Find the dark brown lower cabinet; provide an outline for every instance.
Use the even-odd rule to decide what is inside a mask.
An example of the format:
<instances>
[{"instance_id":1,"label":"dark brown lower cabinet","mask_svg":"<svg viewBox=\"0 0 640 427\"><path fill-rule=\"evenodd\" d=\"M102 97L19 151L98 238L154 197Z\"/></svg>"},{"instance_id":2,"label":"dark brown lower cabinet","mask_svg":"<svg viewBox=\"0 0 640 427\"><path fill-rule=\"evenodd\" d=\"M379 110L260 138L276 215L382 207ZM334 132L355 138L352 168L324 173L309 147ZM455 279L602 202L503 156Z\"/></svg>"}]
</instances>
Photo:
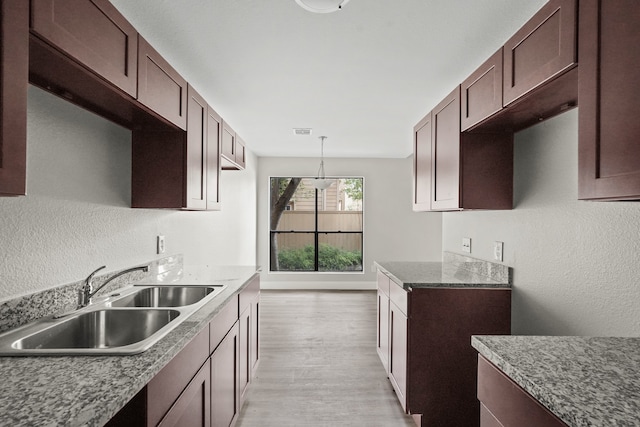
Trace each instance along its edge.
<instances>
[{"instance_id":1,"label":"dark brown lower cabinet","mask_svg":"<svg viewBox=\"0 0 640 427\"><path fill-rule=\"evenodd\" d=\"M481 427L568 427L565 423L552 413L492 364L483 357L478 356L478 387L477 396L481 404Z\"/></svg>"},{"instance_id":2,"label":"dark brown lower cabinet","mask_svg":"<svg viewBox=\"0 0 640 427\"><path fill-rule=\"evenodd\" d=\"M389 345L389 307L388 284L386 290L379 285L377 293L377 351L380 358L386 371L388 371ZM383 275L383 273L378 272L378 276ZM380 282L380 276L379 278L379 284Z\"/></svg>"},{"instance_id":3,"label":"dark brown lower cabinet","mask_svg":"<svg viewBox=\"0 0 640 427\"><path fill-rule=\"evenodd\" d=\"M259 359L259 307L260 285L258 278L256 278L247 286L239 296L239 309L240 313L239 326L239 334L240 338L239 351L239 375L240 407L243 403L250 383L257 367Z\"/></svg>"},{"instance_id":4,"label":"dark brown lower cabinet","mask_svg":"<svg viewBox=\"0 0 640 427\"><path fill-rule=\"evenodd\" d=\"M240 409L239 402L239 383L238 379L239 375L239 326L237 322L211 356L211 412L212 416L211 423L211 427L228 427L234 424Z\"/></svg>"},{"instance_id":5,"label":"dark brown lower cabinet","mask_svg":"<svg viewBox=\"0 0 640 427\"><path fill-rule=\"evenodd\" d=\"M162 420L159 425L165 427L209 427L211 420L211 390L210 386L211 376L211 363L208 359Z\"/></svg>"},{"instance_id":6,"label":"dark brown lower cabinet","mask_svg":"<svg viewBox=\"0 0 640 427\"><path fill-rule=\"evenodd\" d=\"M234 425L243 403L244 394L247 390L259 361L259 314L260 279L257 274L240 294L227 303L201 332L178 354L108 423L108 427L123 426L183 426L230 427ZM241 306L243 310L241 317L238 313Z\"/></svg>"},{"instance_id":7,"label":"dark brown lower cabinet","mask_svg":"<svg viewBox=\"0 0 640 427\"><path fill-rule=\"evenodd\" d=\"M471 346L471 335L510 334L511 304L511 291L507 288L444 288L440 287L414 288L407 291L379 270L378 275L378 295L386 296L384 289L388 286L388 344L378 343L378 350L384 365L387 356L387 374L403 409L421 426L476 427L480 425L480 407L476 396L477 354ZM379 337L385 338L383 332L387 326L379 324ZM384 312L386 300L383 296L380 310ZM380 354L380 348L388 348L388 354ZM379 315L378 322L385 319L385 315Z\"/></svg>"},{"instance_id":8,"label":"dark brown lower cabinet","mask_svg":"<svg viewBox=\"0 0 640 427\"><path fill-rule=\"evenodd\" d=\"M407 353L408 349L407 344L407 333L408 321L407 317L395 303L390 302L389 309L389 345L388 376L397 395L403 410L407 411Z\"/></svg>"}]
</instances>

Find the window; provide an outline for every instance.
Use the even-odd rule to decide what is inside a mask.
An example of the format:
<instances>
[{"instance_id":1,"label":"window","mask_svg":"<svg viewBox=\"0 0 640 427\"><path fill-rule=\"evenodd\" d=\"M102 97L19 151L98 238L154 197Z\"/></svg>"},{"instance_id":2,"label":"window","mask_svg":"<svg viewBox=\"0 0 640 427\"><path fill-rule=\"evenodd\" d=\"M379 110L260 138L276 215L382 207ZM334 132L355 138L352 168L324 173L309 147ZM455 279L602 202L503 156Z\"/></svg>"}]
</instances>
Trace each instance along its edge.
<instances>
[{"instance_id":1,"label":"window","mask_svg":"<svg viewBox=\"0 0 640 427\"><path fill-rule=\"evenodd\" d=\"M363 178L335 178L333 183L325 190L317 190L312 185L314 178L294 177L271 177L270 182L270 271L307 272L362 272L363 234Z\"/></svg>"}]
</instances>

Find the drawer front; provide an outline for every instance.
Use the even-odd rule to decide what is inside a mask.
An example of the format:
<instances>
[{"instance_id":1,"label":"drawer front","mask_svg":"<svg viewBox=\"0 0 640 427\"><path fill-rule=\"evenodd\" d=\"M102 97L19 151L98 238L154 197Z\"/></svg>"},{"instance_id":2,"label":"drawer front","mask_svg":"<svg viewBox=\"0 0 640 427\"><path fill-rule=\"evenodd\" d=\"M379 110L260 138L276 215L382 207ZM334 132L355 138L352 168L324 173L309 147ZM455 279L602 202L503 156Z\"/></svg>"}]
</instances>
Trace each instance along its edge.
<instances>
[{"instance_id":1,"label":"drawer front","mask_svg":"<svg viewBox=\"0 0 640 427\"><path fill-rule=\"evenodd\" d=\"M381 271L379 269L377 272L377 283L378 289L386 295L389 296L390 281L389 277Z\"/></svg>"},{"instance_id":2,"label":"drawer front","mask_svg":"<svg viewBox=\"0 0 640 427\"><path fill-rule=\"evenodd\" d=\"M137 33L134 27L106 0L32 0L31 26L33 31L50 43L133 97L136 97L137 77Z\"/></svg>"},{"instance_id":3,"label":"drawer front","mask_svg":"<svg viewBox=\"0 0 640 427\"><path fill-rule=\"evenodd\" d=\"M390 299L402 312L406 316L408 316L408 292L401 286L392 280L390 280L390 289L389 296L390 294Z\"/></svg>"},{"instance_id":4,"label":"drawer front","mask_svg":"<svg viewBox=\"0 0 640 427\"><path fill-rule=\"evenodd\" d=\"M257 299L259 295L260 291L260 281L259 276L254 277L250 283L243 289L239 295L239 312L240 314L250 307L251 303Z\"/></svg>"},{"instance_id":5,"label":"drawer front","mask_svg":"<svg viewBox=\"0 0 640 427\"><path fill-rule=\"evenodd\" d=\"M238 307L238 301L236 296L226 304L226 305L214 318L210 323L210 353L212 353L220 343L239 318Z\"/></svg>"},{"instance_id":6,"label":"drawer front","mask_svg":"<svg viewBox=\"0 0 640 427\"><path fill-rule=\"evenodd\" d=\"M484 358L479 355L478 360L478 398L487 412L491 413L494 417L486 417L481 427L492 427L496 425L507 427L566 427L566 424L544 407L540 403ZM496 424L494 420L498 420L500 424Z\"/></svg>"}]
</instances>

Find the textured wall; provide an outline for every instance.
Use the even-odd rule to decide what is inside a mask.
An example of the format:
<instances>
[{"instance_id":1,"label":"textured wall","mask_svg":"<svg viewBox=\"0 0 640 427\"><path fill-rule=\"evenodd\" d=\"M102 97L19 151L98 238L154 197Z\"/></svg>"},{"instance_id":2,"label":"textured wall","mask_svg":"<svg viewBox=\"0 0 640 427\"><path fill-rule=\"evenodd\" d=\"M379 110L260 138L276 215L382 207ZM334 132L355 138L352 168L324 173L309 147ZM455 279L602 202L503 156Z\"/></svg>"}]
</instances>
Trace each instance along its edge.
<instances>
[{"instance_id":1,"label":"textured wall","mask_svg":"<svg viewBox=\"0 0 640 427\"><path fill-rule=\"evenodd\" d=\"M440 213L414 213L411 206L412 190L412 159L377 159L329 158L324 162L327 176L364 176L364 274L312 273L264 273L262 283L264 287L326 288L374 288L376 278L372 266L374 261L441 261L442 222ZM319 163L319 158L259 158L258 188L259 192L258 239L259 264L267 271L269 254L269 177L274 176L315 176Z\"/></svg>"},{"instance_id":2,"label":"textured wall","mask_svg":"<svg viewBox=\"0 0 640 427\"><path fill-rule=\"evenodd\" d=\"M254 265L256 261L256 223L255 156L249 156L247 171L224 171L221 180L223 204L222 212L184 212L136 209L130 209L131 139L129 131L36 88L30 86L28 102L28 197L0 198L0 300L82 279L96 267L106 264L108 272L157 258L155 251L156 234L166 235L167 254L184 253L186 264L237 264Z\"/></svg>"},{"instance_id":3,"label":"textured wall","mask_svg":"<svg viewBox=\"0 0 640 427\"><path fill-rule=\"evenodd\" d=\"M589 202L577 200L577 123L578 113L577 109L517 134L515 145L515 209L511 211L447 213L443 215L443 249L460 252L462 237L472 237L472 256L491 260L493 240L504 241L504 263L514 268L513 313L513 334L583 335L640 335L640 243L638 228L640 221L640 202Z\"/></svg>"}]
</instances>

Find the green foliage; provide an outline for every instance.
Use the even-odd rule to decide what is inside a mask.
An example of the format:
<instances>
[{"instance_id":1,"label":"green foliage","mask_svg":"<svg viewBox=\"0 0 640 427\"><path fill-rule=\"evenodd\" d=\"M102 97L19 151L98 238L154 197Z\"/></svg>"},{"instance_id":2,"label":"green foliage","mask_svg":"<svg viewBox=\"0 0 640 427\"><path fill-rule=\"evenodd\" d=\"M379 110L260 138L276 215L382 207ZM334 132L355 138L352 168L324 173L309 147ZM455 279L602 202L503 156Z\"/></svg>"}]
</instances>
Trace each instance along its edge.
<instances>
[{"instance_id":1,"label":"green foliage","mask_svg":"<svg viewBox=\"0 0 640 427\"><path fill-rule=\"evenodd\" d=\"M363 178L344 178L344 190L347 195L353 200L363 200Z\"/></svg>"},{"instance_id":2,"label":"green foliage","mask_svg":"<svg viewBox=\"0 0 640 427\"><path fill-rule=\"evenodd\" d=\"M362 263L362 255L360 251L348 251L326 244L320 244L319 253L319 271L360 271ZM308 245L299 249L284 249L279 252L278 256L280 271L314 271L314 245Z\"/></svg>"}]
</instances>

